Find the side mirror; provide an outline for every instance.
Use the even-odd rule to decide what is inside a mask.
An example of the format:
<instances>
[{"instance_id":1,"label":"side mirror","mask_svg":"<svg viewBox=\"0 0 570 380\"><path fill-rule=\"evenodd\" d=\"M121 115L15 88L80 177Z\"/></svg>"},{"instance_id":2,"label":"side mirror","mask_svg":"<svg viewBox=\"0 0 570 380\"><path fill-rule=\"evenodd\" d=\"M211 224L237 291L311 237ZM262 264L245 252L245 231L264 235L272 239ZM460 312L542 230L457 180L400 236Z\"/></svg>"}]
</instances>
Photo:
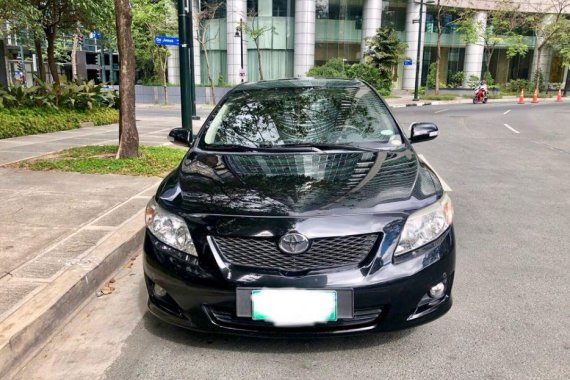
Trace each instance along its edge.
<instances>
[{"instance_id":1,"label":"side mirror","mask_svg":"<svg viewBox=\"0 0 570 380\"><path fill-rule=\"evenodd\" d=\"M421 122L417 123L413 123L410 127L411 132L410 137L410 141L413 143L423 142L435 139L439 134L437 126L434 123Z\"/></svg>"},{"instance_id":2,"label":"side mirror","mask_svg":"<svg viewBox=\"0 0 570 380\"><path fill-rule=\"evenodd\" d=\"M168 140L174 144L179 145L186 147L189 147L192 142L192 132L186 129L182 128L175 128L170 131L168 138Z\"/></svg>"}]
</instances>

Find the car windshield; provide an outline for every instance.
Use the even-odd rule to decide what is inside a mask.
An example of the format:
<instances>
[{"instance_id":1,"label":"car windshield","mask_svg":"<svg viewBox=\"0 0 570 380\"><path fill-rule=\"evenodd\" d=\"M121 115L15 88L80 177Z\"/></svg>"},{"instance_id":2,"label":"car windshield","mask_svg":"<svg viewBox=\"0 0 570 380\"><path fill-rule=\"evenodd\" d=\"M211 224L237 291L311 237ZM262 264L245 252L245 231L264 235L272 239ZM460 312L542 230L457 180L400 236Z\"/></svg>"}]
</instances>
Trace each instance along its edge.
<instances>
[{"instance_id":1,"label":"car windshield","mask_svg":"<svg viewBox=\"0 0 570 380\"><path fill-rule=\"evenodd\" d=\"M299 145L346 145L356 145L364 143L374 143L400 145L402 140L398 127L384 104L376 93L366 85L361 83L351 83L351 86L329 86L293 87L243 90L233 94L225 101L210 124L202 140L202 146L212 148L225 146L237 148L242 147L251 148L284 147Z\"/></svg>"}]
</instances>

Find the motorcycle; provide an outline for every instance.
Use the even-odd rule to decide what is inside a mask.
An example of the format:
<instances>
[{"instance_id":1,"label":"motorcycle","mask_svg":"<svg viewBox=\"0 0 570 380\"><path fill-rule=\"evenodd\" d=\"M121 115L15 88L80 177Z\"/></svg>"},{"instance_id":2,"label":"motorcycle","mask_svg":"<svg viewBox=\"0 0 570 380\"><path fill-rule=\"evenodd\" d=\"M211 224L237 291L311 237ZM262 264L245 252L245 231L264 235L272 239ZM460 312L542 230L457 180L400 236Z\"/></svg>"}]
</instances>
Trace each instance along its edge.
<instances>
[{"instance_id":1,"label":"motorcycle","mask_svg":"<svg viewBox=\"0 0 570 380\"><path fill-rule=\"evenodd\" d=\"M481 87L479 87L475 89L475 90L473 98L473 104L483 103L483 104L487 103L488 97L487 90Z\"/></svg>"}]
</instances>

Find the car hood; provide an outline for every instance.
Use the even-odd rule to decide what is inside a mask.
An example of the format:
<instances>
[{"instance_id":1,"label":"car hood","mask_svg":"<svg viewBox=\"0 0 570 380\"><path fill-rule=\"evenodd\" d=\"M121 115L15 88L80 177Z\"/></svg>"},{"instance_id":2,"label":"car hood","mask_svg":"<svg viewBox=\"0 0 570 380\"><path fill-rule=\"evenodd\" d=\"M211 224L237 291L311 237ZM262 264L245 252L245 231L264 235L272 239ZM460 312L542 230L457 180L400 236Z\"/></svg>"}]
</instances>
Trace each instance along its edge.
<instances>
[{"instance_id":1,"label":"car hood","mask_svg":"<svg viewBox=\"0 0 570 380\"><path fill-rule=\"evenodd\" d=\"M426 204L426 200L441 191L437 176L419 162L417 156L411 147L405 146L396 150L372 152L348 152L242 153L218 153L190 150L179 167L165 179L158 191L158 199L165 207L182 214L305 217L323 215L341 215L365 213L382 213L414 210Z\"/></svg>"}]
</instances>

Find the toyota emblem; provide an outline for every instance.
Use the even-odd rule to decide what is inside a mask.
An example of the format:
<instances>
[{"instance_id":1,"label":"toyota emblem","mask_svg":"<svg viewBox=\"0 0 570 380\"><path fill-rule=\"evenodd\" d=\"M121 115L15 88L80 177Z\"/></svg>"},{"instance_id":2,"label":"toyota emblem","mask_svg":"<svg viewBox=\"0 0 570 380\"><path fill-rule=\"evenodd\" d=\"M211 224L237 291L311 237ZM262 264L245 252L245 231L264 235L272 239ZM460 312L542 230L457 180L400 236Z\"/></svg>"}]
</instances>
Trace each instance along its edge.
<instances>
[{"instance_id":1,"label":"toyota emblem","mask_svg":"<svg viewBox=\"0 0 570 380\"><path fill-rule=\"evenodd\" d=\"M294 232L285 234L279 241L279 246L280 250L286 253L294 255L301 254L307 251L310 245L309 240L305 235Z\"/></svg>"}]
</instances>

